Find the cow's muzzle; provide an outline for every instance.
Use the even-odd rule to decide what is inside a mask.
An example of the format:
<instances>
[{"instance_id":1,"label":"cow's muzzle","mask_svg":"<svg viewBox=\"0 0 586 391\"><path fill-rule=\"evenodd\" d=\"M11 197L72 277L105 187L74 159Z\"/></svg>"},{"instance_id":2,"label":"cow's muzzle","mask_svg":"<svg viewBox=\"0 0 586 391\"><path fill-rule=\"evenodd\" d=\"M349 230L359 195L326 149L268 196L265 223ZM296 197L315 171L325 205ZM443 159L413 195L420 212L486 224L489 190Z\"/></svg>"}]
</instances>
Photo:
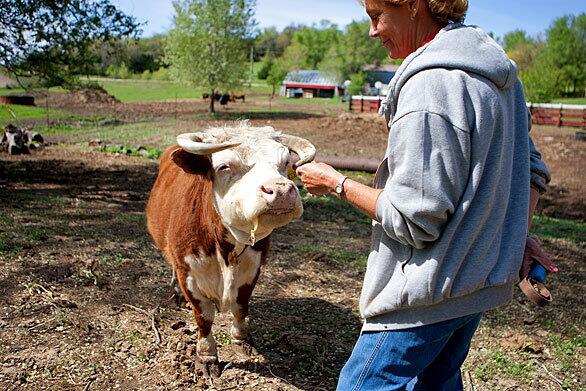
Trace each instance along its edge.
<instances>
[{"instance_id":1,"label":"cow's muzzle","mask_svg":"<svg viewBox=\"0 0 586 391\"><path fill-rule=\"evenodd\" d=\"M284 214L293 212L296 208L298 202L299 194L295 185L291 182L276 182L272 183L266 183L260 186L259 190L261 198L266 202L267 210L265 213L274 214Z\"/></svg>"}]
</instances>

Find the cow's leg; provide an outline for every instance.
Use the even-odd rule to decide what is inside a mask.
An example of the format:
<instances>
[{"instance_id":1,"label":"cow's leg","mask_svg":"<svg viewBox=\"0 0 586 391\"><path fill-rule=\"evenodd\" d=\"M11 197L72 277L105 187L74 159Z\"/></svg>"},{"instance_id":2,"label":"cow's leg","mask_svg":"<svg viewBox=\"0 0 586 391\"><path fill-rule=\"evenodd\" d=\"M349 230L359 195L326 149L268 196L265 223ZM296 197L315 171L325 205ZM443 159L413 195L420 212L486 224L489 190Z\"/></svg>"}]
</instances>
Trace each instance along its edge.
<instances>
[{"instance_id":1,"label":"cow's leg","mask_svg":"<svg viewBox=\"0 0 586 391\"><path fill-rule=\"evenodd\" d=\"M170 286L174 289L175 304L178 306L183 306L186 302L185 295L183 295L178 283L177 275L174 267L173 266L172 273L172 277L170 282Z\"/></svg>"},{"instance_id":2,"label":"cow's leg","mask_svg":"<svg viewBox=\"0 0 586 391\"><path fill-rule=\"evenodd\" d=\"M231 309L233 316L233 323L230 331L232 340L235 343L241 343L248 339L248 327L247 318L249 311L249 301L259 276L260 270L258 265L256 272L252 281L248 283L245 283L238 288L236 300L232 302Z\"/></svg>"},{"instance_id":3,"label":"cow's leg","mask_svg":"<svg viewBox=\"0 0 586 391\"><path fill-rule=\"evenodd\" d=\"M185 297L191 304L196 323L198 327L198 339L196 351L198 356L203 363L208 364L213 364L218 362L217 348L216 343L211 332L213 321L215 317L215 307L212 301L206 298L195 285L192 277L183 275L181 271L177 269L177 277L179 286Z\"/></svg>"}]
</instances>

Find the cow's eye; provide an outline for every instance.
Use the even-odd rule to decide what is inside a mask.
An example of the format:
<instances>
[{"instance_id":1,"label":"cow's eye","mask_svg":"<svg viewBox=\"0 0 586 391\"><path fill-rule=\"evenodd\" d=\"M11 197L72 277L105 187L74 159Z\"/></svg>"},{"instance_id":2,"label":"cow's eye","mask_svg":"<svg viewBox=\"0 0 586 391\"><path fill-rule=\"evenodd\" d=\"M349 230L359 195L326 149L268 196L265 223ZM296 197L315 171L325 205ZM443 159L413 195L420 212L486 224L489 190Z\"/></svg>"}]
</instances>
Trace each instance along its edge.
<instances>
[{"instance_id":1,"label":"cow's eye","mask_svg":"<svg viewBox=\"0 0 586 391\"><path fill-rule=\"evenodd\" d=\"M286 170L289 163L288 161L281 161L278 166L278 168L280 171L284 171Z\"/></svg>"},{"instance_id":2,"label":"cow's eye","mask_svg":"<svg viewBox=\"0 0 586 391\"><path fill-rule=\"evenodd\" d=\"M224 171L228 171L230 170L230 166L228 164L222 163L224 164L220 164L216 169L216 171L220 172Z\"/></svg>"}]
</instances>

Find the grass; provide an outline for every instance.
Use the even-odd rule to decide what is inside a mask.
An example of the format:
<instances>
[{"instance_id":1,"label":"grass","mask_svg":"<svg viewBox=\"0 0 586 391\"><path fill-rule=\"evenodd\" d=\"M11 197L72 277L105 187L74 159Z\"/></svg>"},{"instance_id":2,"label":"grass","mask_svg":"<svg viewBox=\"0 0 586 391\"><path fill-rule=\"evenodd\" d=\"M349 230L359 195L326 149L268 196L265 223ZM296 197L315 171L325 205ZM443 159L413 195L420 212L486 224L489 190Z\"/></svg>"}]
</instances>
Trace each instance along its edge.
<instances>
[{"instance_id":1,"label":"grass","mask_svg":"<svg viewBox=\"0 0 586 391\"><path fill-rule=\"evenodd\" d=\"M139 80L125 79L112 79L98 78L96 80L107 92L123 102L151 101L156 100L193 99L200 99L202 95L202 89L174 83L166 81Z\"/></svg>"},{"instance_id":2,"label":"grass","mask_svg":"<svg viewBox=\"0 0 586 391\"><path fill-rule=\"evenodd\" d=\"M352 224L353 223L360 225L370 225L370 220L361 212L334 196L309 196L306 190L303 187L300 192L304 200L305 211L303 217L304 219L314 221L338 221Z\"/></svg>"},{"instance_id":3,"label":"grass","mask_svg":"<svg viewBox=\"0 0 586 391\"><path fill-rule=\"evenodd\" d=\"M91 140L98 139L109 144L119 144L127 148L131 145L137 146L142 145L149 145L153 147L160 148L173 144L175 141L174 127L177 121L169 120L170 121L158 122L137 123L122 125L109 125L101 126L95 122L89 121L82 122L75 124L60 124L40 129L41 133L48 135L59 136L66 136L69 142L87 142ZM104 152L118 153L122 152L120 146L116 146L116 150L104 150ZM147 150L156 158L157 151L152 147Z\"/></svg>"},{"instance_id":4,"label":"grass","mask_svg":"<svg viewBox=\"0 0 586 391\"><path fill-rule=\"evenodd\" d=\"M314 255L318 255L323 254L328 259L336 263L347 264L352 264L362 269L366 268L367 259L367 255L363 253L347 250L340 248L332 248L317 244L305 243L307 244L302 244L296 247L294 251L303 256L311 254Z\"/></svg>"},{"instance_id":5,"label":"grass","mask_svg":"<svg viewBox=\"0 0 586 391\"><path fill-rule=\"evenodd\" d=\"M538 216L533 216L532 233L540 237L552 239L561 239L580 245L586 245L586 223L574 220L569 220Z\"/></svg>"},{"instance_id":6,"label":"grass","mask_svg":"<svg viewBox=\"0 0 586 391\"><path fill-rule=\"evenodd\" d=\"M534 358L519 360L513 359L498 350L487 353L484 362L477 368L474 371L475 376L484 380L489 378L493 378L499 374L504 374L508 377L520 380L528 379L531 374L537 369L537 362Z\"/></svg>"},{"instance_id":7,"label":"grass","mask_svg":"<svg viewBox=\"0 0 586 391\"><path fill-rule=\"evenodd\" d=\"M344 175L349 177L350 179L354 180L363 184L372 185L374 177L374 175L375 174L361 171L356 171L340 170L340 172Z\"/></svg>"},{"instance_id":8,"label":"grass","mask_svg":"<svg viewBox=\"0 0 586 391\"><path fill-rule=\"evenodd\" d=\"M29 120L46 118L47 114L46 109L42 107L32 106L8 105L0 105L0 125L4 125L6 123L18 123L19 120ZM49 117L53 120L62 117L63 113L57 110L49 109Z\"/></svg>"},{"instance_id":9,"label":"grass","mask_svg":"<svg viewBox=\"0 0 586 391\"><path fill-rule=\"evenodd\" d=\"M109 146L103 146L97 149L101 152L118 154L122 154L130 156L141 156L150 159L159 159L163 151L157 148L143 148L139 149L133 148L127 145L123 146L115 145Z\"/></svg>"},{"instance_id":10,"label":"grass","mask_svg":"<svg viewBox=\"0 0 586 391\"><path fill-rule=\"evenodd\" d=\"M139 80L129 79L117 79L97 78L92 80L96 80L107 92L123 102L153 101L158 100L193 99L201 99L204 90L199 87L193 87L168 81ZM253 83L249 88L246 83L239 89L246 94L270 94L271 89L263 83Z\"/></svg>"},{"instance_id":11,"label":"grass","mask_svg":"<svg viewBox=\"0 0 586 391\"><path fill-rule=\"evenodd\" d=\"M25 90L21 88L0 88L0 96L8 95L13 94L20 94L24 92L25 92Z\"/></svg>"},{"instance_id":12,"label":"grass","mask_svg":"<svg viewBox=\"0 0 586 391\"><path fill-rule=\"evenodd\" d=\"M576 105L586 105L586 98L559 98L552 100L552 103L575 104Z\"/></svg>"}]
</instances>

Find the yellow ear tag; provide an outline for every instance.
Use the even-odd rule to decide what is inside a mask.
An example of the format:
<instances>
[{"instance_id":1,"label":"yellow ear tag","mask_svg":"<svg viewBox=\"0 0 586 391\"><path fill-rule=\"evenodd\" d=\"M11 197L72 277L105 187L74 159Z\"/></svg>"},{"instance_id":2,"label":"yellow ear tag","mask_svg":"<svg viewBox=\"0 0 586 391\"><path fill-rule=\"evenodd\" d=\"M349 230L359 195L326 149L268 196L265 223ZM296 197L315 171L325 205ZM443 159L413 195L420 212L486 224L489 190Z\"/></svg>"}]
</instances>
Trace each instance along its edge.
<instances>
[{"instance_id":1,"label":"yellow ear tag","mask_svg":"<svg viewBox=\"0 0 586 391\"><path fill-rule=\"evenodd\" d=\"M297 177L296 173L292 166L288 166L287 170L288 178L292 181L294 181Z\"/></svg>"}]
</instances>

